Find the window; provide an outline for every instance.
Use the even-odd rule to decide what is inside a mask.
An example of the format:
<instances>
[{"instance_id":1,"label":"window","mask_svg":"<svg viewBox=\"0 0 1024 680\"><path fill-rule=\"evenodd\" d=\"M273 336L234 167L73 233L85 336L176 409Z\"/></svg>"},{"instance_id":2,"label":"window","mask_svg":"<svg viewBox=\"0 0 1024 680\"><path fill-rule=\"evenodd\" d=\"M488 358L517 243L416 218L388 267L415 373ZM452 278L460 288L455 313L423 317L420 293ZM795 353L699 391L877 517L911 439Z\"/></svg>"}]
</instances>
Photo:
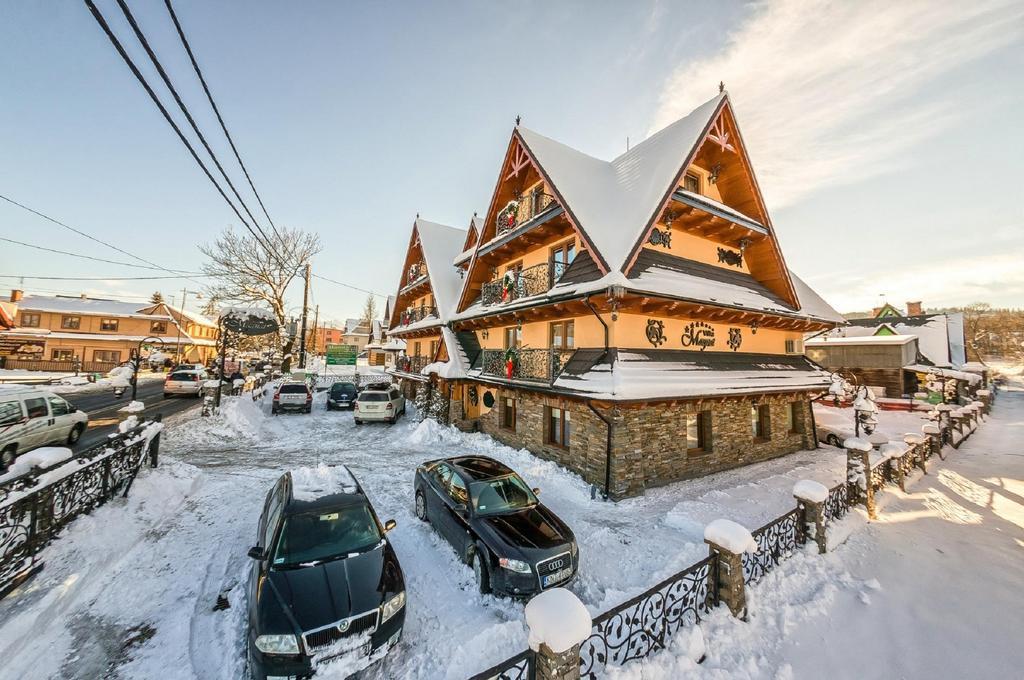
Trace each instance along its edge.
<instances>
[{"instance_id":1,"label":"window","mask_svg":"<svg viewBox=\"0 0 1024 680\"><path fill-rule=\"evenodd\" d=\"M442 464L435 469L434 475L436 479L441 487L442 488L447 489L452 475L452 470L448 465Z\"/></svg>"},{"instance_id":2,"label":"window","mask_svg":"<svg viewBox=\"0 0 1024 680\"><path fill-rule=\"evenodd\" d=\"M414 356L418 356L417 357L421 356L421 342L418 341L414 343Z\"/></svg>"},{"instance_id":3,"label":"window","mask_svg":"<svg viewBox=\"0 0 1024 680\"><path fill-rule=\"evenodd\" d=\"M683 185L684 190L695 193L701 193L700 189L701 185L700 178L698 175L691 173L687 173L684 178Z\"/></svg>"},{"instance_id":4,"label":"window","mask_svg":"<svg viewBox=\"0 0 1024 680\"><path fill-rule=\"evenodd\" d=\"M547 425L547 437L548 443L554 446L562 448L569 448L571 437L571 410L557 408L545 407Z\"/></svg>"},{"instance_id":5,"label":"window","mask_svg":"<svg viewBox=\"0 0 1024 680\"><path fill-rule=\"evenodd\" d=\"M430 350L428 356L432 361L436 354L437 345L437 341L433 339L430 343Z\"/></svg>"},{"instance_id":6,"label":"window","mask_svg":"<svg viewBox=\"0 0 1024 680\"><path fill-rule=\"evenodd\" d=\"M72 410L70 404L65 400L58 397L48 397L52 416L59 416L69 414Z\"/></svg>"},{"instance_id":7,"label":"window","mask_svg":"<svg viewBox=\"0 0 1024 680\"><path fill-rule=\"evenodd\" d=\"M273 565L282 567L297 566L364 552L379 544L381 536L379 527L367 505L363 504L292 515L285 519L272 558Z\"/></svg>"},{"instance_id":8,"label":"window","mask_svg":"<svg viewBox=\"0 0 1024 680\"><path fill-rule=\"evenodd\" d=\"M544 185L541 183L531 190L530 194L531 204L531 217L536 215L545 207L544 200Z\"/></svg>"},{"instance_id":9,"label":"window","mask_svg":"<svg viewBox=\"0 0 1024 680\"><path fill-rule=\"evenodd\" d=\"M575 239L574 239L553 248L550 253L550 277L549 285L554 285L561 277L565 272L570 263L574 260L576 253Z\"/></svg>"},{"instance_id":10,"label":"window","mask_svg":"<svg viewBox=\"0 0 1024 680\"><path fill-rule=\"evenodd\" d=\"M61 321L61 325L62 329L78 330L80 327L80 322L81 320L79 316L63 316Z\"/></svg>"},{"instance_id":11,"label":"window","mask_svg":"<svg viewBox=\"0 0 1024 680\"><path fill-rule=\"evenodd\" d=\"M504 329L504 348L507 349L514 347L518 348L521 344L522 338L522 329L518 326L514 326L512 327L508 327Z\"/></svg>"},{"instance_id":12,"label":"window","mask_svg":"<svg viewBox=\"0 0 1024 680\"><path fill-rule=\"evenodd\" d=\"M753 436L755 440L765 441L770 438L770 407L767 405L751 406L751 423Z\"/></svg>"},{"instance_id":13,"label":"window","mask_svg":"<svg viewBox=\"0 0 1024 680\"><path fill-rule=\"evenodd\" d=\"M501 424L504 429L515 431L516 427L516 403L514 397L503 397L501 401Z\"/></svg>"},{"instance_id":14,"label":"window","mask_svg":"<svg viewBox=\"0 0 1024 680\"><path fill-rule=\"evenodd\" d=\"M103 318L100 323L100 331L112 331L116 332L118 330L119 320L115 319Z\"/></svg>"},{"instance_id":15,"label":"window","mask_svg":"<svg viewBox=\"0 0 1024 680\"><path fill-rule=\"evenodd\" d=\"M74 359L74 350L69 348L57 348L52 350L51 357L52 360L61 361L70 361Z\"/></svg>"},{"instance_id":16,"label":"window","mask_svg":"<svg viewBox=\"0 0 1024 680\"><path fill-rule=\"evenodd\" d=\"M554 322L549 325L550 330L549 335L550 344L553 349L572 349L574 346L574 321L568 320L566 321Z\"/></svg>"},{"instance_id":17,"label":"window","mask_svg":"<svg viewBox=\"0 0 1024 680\"><path fill-rule=\"evenodd\" d=\"M109 363L120 363L120 351L106 350L94 350L93 360L98 362Z\"/></svg>"},{"instance_id":18,"label":"window","mask_svg":"<svg viewBox=\"0 0 1024 680\"><path fill-rule=\"evenodd\" d=\"M469 497L466 485L457 474L452 474L449 489L449 496L458 504L468 505Z\"/></svg>"},{"instance_id":19,"label":"window","mask_svg":"<svg viewBox=\"0 0 1024 680\"><path fill-rule=\"evenodd\" d=\"M15 424L22 419L22 413L20 401L8 401L6 402L0 402L0 426L6 426Z\"/></svg>"},{"instance_id":20,"label":"window","mask_svg":"<svg viewBox=\"0 0 1024 680\"><path fill-rule=\"evenodd\" d=\"M506 266L505 270L506 272L510 271L514 272L518 275L523 269L523 265L522 261L517 261L519 262L512 263Z\"/></svg>"},{"instance_id":21,"label":"window","mask_svg":"<svg viewBox=\"0 0 1024 680\"><path fill-rule=\"evenodd\" d=\"M165 334L167 331L167 323L163 321L155 321L151 323L150 332L154 334Z\"/></svg>"},{"instance_id":22,"label":"window","mask_svg":"<svg viewBox=\"0 0 1024 680\"><path fill-rule=\"evenodd\" d=\"M711 450L708 444L710 441L709 431L710 427L710 413L706 411L694 414L687 414L685 418L686 428L686 448L688 452L701 453Z\"/></svg>"},{"instance_id":23,"label":"window","mask_svg":"<svg viewBox=\"0 0 1024 680\"><path fill-rule=\"evenodd\" d=\"M792 434L802 433L802 422L803 402L791 402L788 411L788 415L787 419L788 423L788 432Z\"/></svg>"},{"instance_id":24,"label":"window","mask_svg":"<svg viewBox=\"0 0 1024 680\"><path fill-rule=\"evenodd\" d=\"M785 352L788 354L798 354L803 353L803 341L799 339L787 339L785 342Z\"/></svg>"},{"instance_id":25,"label":"window","mask_svg":"<svg viewBox=\"0 0 1024 680\"><path fill-rule=\"evenodd\" d=\"M48 411L45 398L40 397L40 398L25 399L25 404L28 416L29 419L47 417Z\"/></svg>"},{"instance_id":26,"label":"window","mask_svg":"<svg viewBox=\"0 0 1024 680\"><path fill-rule=\"evenodd\" d=\"M267 523L264 531L263 542L263 547L268 553L271 549L274 535L278 524L283 507L283 503L279 491L275 490L275 493L270 502L267 517Z\"/></svg>"},{"instance_id":27,"label":"window","mask_svg":"<svg viewBox=\"0 0 1024 680\"><path fill-rule=\"evenodd\" d=\"M29 327L36 328L40 326L40 319L41 317L39 313L22 313L21 317L22 321L21 325L24 327Z\"/></svg>"}]
</instances>

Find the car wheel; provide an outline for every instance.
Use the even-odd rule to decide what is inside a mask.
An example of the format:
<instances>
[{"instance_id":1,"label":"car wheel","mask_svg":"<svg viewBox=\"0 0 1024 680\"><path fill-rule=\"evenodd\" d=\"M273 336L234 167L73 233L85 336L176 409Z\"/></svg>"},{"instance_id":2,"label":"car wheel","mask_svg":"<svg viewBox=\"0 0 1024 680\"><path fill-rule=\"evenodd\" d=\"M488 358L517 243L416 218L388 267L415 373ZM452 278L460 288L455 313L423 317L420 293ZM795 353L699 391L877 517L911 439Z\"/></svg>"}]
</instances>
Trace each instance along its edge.
<instances>
[{"instance_id":1,"label":"car wheel","mask_svg":"<svg viewBox=\"0 0 1024 680\"><path fill-rule=\"evenodd\" d=\"M362 425L363 423L363 421L356 419L354 421L356 425Z\"/></svg>"},{"instance_id":2,"label":"car wheel","mask_svg":"<svg viewBox=\"0 0 1024 680\"><path fill-rule=\"evenodd\" d=\"M472 566L479 590L480 594L486 594L490 592L489 570L487 565L486 554L483 549L478 546L476 550L474 550L472 558Z\"/></svg>"},{"instance_id":3,"label":"car wheel","mask_svg":"<svg viewBox=\"0 0 1024 680\"><path fill-rule=\"evenodd\" d=\"M79 440L84 429L84 426L80 424L75 424L72 428L67 438L67 445L75 445Z\"/></svg>"},{"instance_id":4,"label":"car wheel","mask_svg":"<svg viewBox=\"0 0 1024 680\"><path fill-rule=\"evenodd\" d=\"M415 497L415 511L417 518L424 522L429 521L426 506L424 494L421 492L417 491Z\"/></svg>"},{"instance_id":5,"label":"car wheel","mask_svg":"<svg viewBox=\"0 0 1024 680\"><path fill-rule=\"evenodd\" d=\"M164 394L163 392L163 399L168 399L172 396L170 394L165 392Z\"/></svg>"},{"instance_id":6,"label":"car wheel","mask_svg":"<svg viewBox=\"0 0 1024 680\"><path fill-rule=\"evenodd\" d=\"M0 462L5 470L16 460L16 445L12 444L5 448L0 456Z\"/></svg>"},{"instance_id":7,"label":"car wheel","mask_svg":"<svg viewBox=\"0 0 1024 680\"><path fill-rule=\"evenodd\" d=\"M839 448L841 447L841 443L838 437L834 434L829 434L826 438L826 442L831 445L835 447Z\"/></svg>"}]
</instances>

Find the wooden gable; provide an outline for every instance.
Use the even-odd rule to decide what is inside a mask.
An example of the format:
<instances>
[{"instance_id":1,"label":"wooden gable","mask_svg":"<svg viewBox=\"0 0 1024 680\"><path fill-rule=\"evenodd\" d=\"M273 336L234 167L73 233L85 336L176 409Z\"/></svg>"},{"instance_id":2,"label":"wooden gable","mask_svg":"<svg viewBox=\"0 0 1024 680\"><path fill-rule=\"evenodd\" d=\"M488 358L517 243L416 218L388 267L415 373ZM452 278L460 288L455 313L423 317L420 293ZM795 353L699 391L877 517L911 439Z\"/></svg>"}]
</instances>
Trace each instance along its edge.
<instances>
[{"instance_id":1,"label":"wooden gable","mask_svg":"<svg viewBox=\"0 0 1024 680\"><path fill-rule=\"evenodd\" d=\"M405 260L404 260L398 288L396 292L394 308L390 310L389 328L395 328L399 322L400 310L407 307L412 298L420 295L413 296L408 292L403 293L402 289L410 282L409 275L411 266L416 263L423 262L425 267L425 260L416 223L414 221Z\"/></svg>"}]
</instances>

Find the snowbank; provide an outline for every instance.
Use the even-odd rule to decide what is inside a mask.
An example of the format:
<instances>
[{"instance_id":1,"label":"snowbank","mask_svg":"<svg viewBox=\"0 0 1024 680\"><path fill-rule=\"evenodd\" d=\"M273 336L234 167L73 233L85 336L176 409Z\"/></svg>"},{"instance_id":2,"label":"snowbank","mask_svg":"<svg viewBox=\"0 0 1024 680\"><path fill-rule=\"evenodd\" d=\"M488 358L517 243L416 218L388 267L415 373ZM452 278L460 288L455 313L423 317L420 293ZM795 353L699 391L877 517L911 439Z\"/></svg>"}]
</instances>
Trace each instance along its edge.
<instances>
[{"instance_id":1,"label":"snowbank","mask_svg":"<svg viewBox=\"0 0 1024 680\"><path fill-rule=\"evenodd\" d=\"M800 480L793 486L793 496L806 501L814 503L822 503L827 500L829 489L821 483L811 480Z\"/></svg>"},{"instance_id":2,"label":"snowbank","mask_svg":"<svg viewBox=\"0 0 1024 680\"><path fill-rule=\"evenodd\" d=\"M73 454L70 448L62 447L41 447L20 455L10 466L6 474L0 476L0 482L16 477L27 472L33 467L46 468L67 460L71 458Z\"/></svg>"},{"instance_id":3,"label":"snowbank","mask_svg":"<svg viewBox=\"0 0 1024 680\"><path fill-rule=\"evenodd\" d=\"M119 412L128 413L137 413L142 412L145 408L145 404L141 401L136 400L131 402L122 408L118 409Z\"/></svg>"},{"instance_id":4,"label":"snowbank","mask_svg":"<svg viewBox=\"0 0 1024 680\"><path fill-rule=\"evenodd\" d=\"M592 619L586 608L576 595L564 588L553 588L539 594L529 601L525 608L525 617L529 632L528 644L532 650L537 651L543 643L554 652L560 654L583 642L591 635Z\"/></svg>"},{"instance_id":5,"label":"snowbank","mask_svg":"<svg viewBox=\"0 0 1024 680\"><path fill-rule=\"evenodd\" d=\"M747 552L754 553L758 552L758 547L749 530L737 523L727 519L716 519L705 527L704 536L705 540L736 554Z\"/></svg>"}]
</instances>

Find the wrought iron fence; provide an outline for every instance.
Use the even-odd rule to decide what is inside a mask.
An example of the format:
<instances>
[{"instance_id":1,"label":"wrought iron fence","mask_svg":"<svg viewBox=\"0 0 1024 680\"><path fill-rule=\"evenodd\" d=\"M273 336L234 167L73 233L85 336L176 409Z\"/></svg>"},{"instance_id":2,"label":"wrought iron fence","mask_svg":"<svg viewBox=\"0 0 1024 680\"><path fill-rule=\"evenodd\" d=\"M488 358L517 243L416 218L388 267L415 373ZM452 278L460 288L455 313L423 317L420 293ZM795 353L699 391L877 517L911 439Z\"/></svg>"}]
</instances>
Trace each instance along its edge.
<instances>
[{"instance_id":1,"label":"wrought iron fence","mask_svg":"<svg viewBox=\"0 0 1024 680\"><path fill-rule=\"evenodd\" d=\"M571 349L520 348L515 354L509 376L509 368L506 350L483 350L481 367L484 374L513 379L553 382L558 376L575 351Z\"/></svg>"},{"instance_id":2,"label":"wrought iron fence","mask_svg":"<svg viewBox=\"0 0 1024 680\"><path fill-rule=\"evenodd\" d=\"M823 512L826 523L840 519L849 511L850 505L849 482L843 482L830 489L823 506Z\"/></svg>"},{"instance_id":3,"label":"wrought iron fence","mask_svg":"<svg viewBox=\"0 0 1024 680\"><path fill-rule=\"evenodd\" d=\"M437 311L435 306L423 306L410 308L404 311L400 315L400 325L409 325L420 321L430 316L437 316Z\"/></svg>"},{"instance_id":4,"label":"wrought iron fence","mask_svg":"<svg viewBox=\"0 0 1024 680\"><path fill-rule=\"evenodd\" d=\"M9 357L3 357L3 368L14 370L13 369L61 372L96 372L107 373L119 364L111 362L63 360L29 360L13 359Z\"/></svg>"},{"instance_id":5,"label":"wrought iron fence","mask_svg":"<svg viewBox=\"0 0 1024 680\"><path fill-rule=\"evenodd\" d=\"M44 547L50 543L63 527L80 515L91 511L119 493L126 495L146 456L149 442L143 434L148 422L78 454L69 460L43 469L36 468L0 484L0 595L4 594L37 566L37 556Z\"/></svg>"},{"instance_id":6,"label":"wrought iron fence","mask_svg":"<svg viewBox=\"0 0 1024 680\"><path fill-rule=\"evenodd\" d=\"M741 558L745 583L753 583L759 580L803 544L805 539L800 509L794 509L751 533L759 547L756 553L743 553Z\"/></svg>"},{"instance_id":7,"label":"wrought iron fence","mask_svg":"<svg viewBox=\"0 0 1024 680\"><path fill-rule=\"evenodd\" d=\"M517 272L513 271L509 274L483 284L481 292L481 302L485 305L505 303L547 292L560 280L568 265L563 262L554 261L531 266Z\"/></svg>"},{"instance_id":8,"label":"wrought iron fence","mask_svg":"<svg viewBox=\"0 0 1024 680\"><path fill-rule=\"evenodd\" d=\"M499 212L496 218L496 235L501 236L525 224L557 203L553 196L540 192L533 192L527 195L522 196L511 202Z\"/></svg>"},{"instance_id":9,"label":"wrought iron fence","mask_svg":"<svg viewBox=\"0 0 1024 680\"><path fill-rule=\"evenodd\" d=\"M396 369L405 373L418 374L430 363L431 358L426 356L403 356L396 359Z\"/></svg>"},{"instance_id":10,"label":"wrought iron fence","mask_svg":"<svg viewBox=\"0 0 1024 680\"><path fill-rule=\"evenodd\" d=\"M609 664L620 665L629 661L645 657L657 650L665 648L672 636L681 628L702 621L717 604L716 571L717 559L710 556L656 585L644 593L596 617L593 622L593 632L580 646L580 677L592 680L597 677L598 672Z\"/></svg>"},{"instance_id":11,"label":"wrought iron fence","mask_svg":"<svg viewBox=\"0 0 1024 680\"><path fill-rule=\"evenodd\" d=\"M482 672L473 676L468 680L535 680L536 674L536 655L532 650L528 649Z\"/></svg>"}]
</instances>

